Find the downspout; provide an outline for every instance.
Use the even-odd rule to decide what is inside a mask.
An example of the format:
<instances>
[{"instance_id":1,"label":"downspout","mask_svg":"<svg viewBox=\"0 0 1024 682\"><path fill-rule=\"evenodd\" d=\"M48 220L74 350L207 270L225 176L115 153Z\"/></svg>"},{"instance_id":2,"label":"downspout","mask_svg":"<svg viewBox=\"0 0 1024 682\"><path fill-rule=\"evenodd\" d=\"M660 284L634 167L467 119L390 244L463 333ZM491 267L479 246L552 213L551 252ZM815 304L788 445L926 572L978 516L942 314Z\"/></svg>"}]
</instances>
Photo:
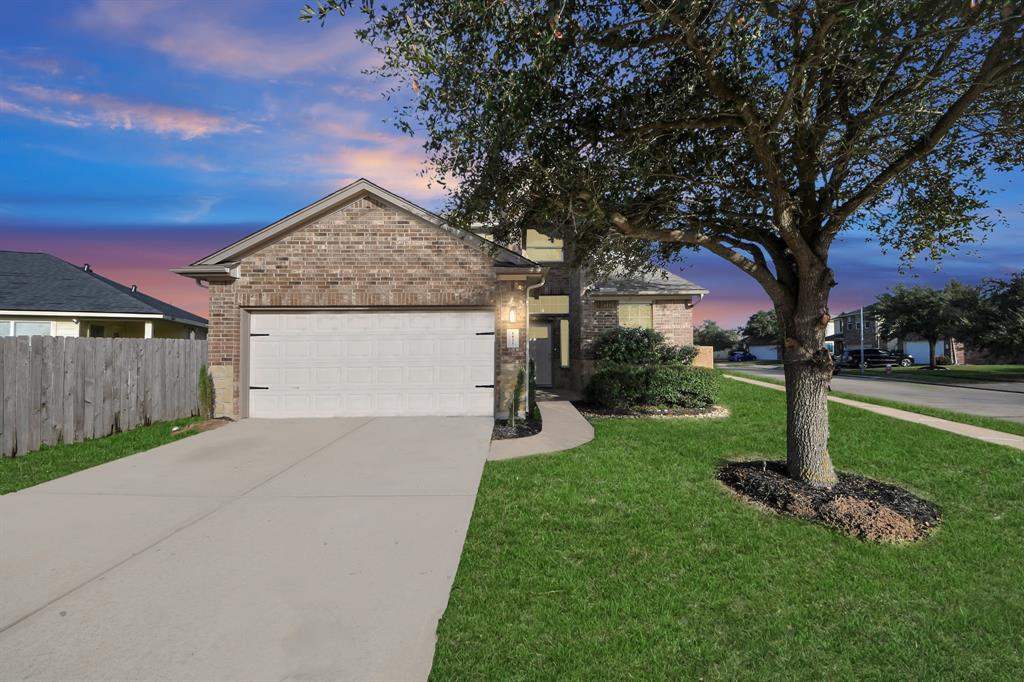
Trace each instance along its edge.
<instances>
[{"instance_id":1,"label":"downspout","mask_svg":"<svg viewBox=\"0 0 1024 682\"><path fill-rule=\"evenodd\" d=\"M525 292L527 300L526 321L527 328L524 340L526 347L526 357L527 387L533 378L530 376L531 352L529 341L530 316L529 305L530 291L542 287L546 281L543 271L537 284L526 287ZM529 404L526 409L529 410Z\"/></svg>"}]
</instances>

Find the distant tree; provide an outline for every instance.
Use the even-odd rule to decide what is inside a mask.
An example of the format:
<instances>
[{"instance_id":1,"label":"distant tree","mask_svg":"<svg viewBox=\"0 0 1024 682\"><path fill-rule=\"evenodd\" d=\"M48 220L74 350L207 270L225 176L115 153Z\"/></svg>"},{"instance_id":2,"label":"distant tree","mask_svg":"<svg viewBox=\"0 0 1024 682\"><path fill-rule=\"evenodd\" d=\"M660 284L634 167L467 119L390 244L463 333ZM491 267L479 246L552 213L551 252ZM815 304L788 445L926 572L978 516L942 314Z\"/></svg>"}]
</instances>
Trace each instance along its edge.
<instances>
[{"instance_id":1,"label":"distant tree","mask_svg":"<svg viewBox=\"0 0 1024 682\"><path fill-rule=\"evenodd\" d=\"M571 244L574 261L596 270L620 267L636 270L673 259L687 250L707 249L758 282L773 303L781 328L787 390L787 467L791 477L828 488L838 480L828 450L828 387L833 364L824 343L831 289L837 284L829 254L844 231L861 228L907 259L923 256L937 259L992 225L985 198L987 173L1024 166L1024 18L1020 0L653 0L598 2L556 2L473 0L317 0L301 10L301 19L324 21L330 14L356 8L366 20L356 34L380 52L379 74L393 78L398 128L423 135L434 178L453 178L448 218L460 226L491 220L510 242L532 227Z\"/></svg>"},{"instance_id":2,"label":"distant tree","mask_svg":"<svg viewBox=\"0 0 1024 682\"><path fill-rule=\"evenodd\" d=\"M743 334L749 337L760 338L769 338L775 340L779 339L779 327L775 311L766 311L762 310L752 314L742 329Z\"/></svg>"},{"instance_id":3,"label":"distant tree","mask_svg":"<svg viewBox=\"0 0 1024 682\"><path fill-rule=\"evenodd\" d=\"M1024 271L1012 274L1008 279L985 279L982 288L979 329L976 338L981 346L997 355L1014 356L1024 354Z\"/></svg>"},{"instance_id":4,"label":"distant tree","mask_svg":"<svg viewBox=\"0 0 1024 682\"><path fill-rule=\"evenodd\" d=\"M929 343L929 366L936 367L936 345L939 340L952 336L960 328L961 320L957 310L951 305L952 297L950 288L938 289L922 286L909 287L900 284L889 293L880 295L874 307L874 313L879 319L879 330L882 336L888 338L903 338L909 335L917 335Z\"/></svg>"},{"instance_id":5,"label":"distant tree","mask_svg":"<svg viewBox=\"0 0 1024 682\"><path fill-rule=\"evenodd\" d=\"M739 334L734 330L721 328L714 320L706 320L694 329L694 341L695 345L712 346L717 351L733 348L739 340Z\"/></svg>"}]
</instances>

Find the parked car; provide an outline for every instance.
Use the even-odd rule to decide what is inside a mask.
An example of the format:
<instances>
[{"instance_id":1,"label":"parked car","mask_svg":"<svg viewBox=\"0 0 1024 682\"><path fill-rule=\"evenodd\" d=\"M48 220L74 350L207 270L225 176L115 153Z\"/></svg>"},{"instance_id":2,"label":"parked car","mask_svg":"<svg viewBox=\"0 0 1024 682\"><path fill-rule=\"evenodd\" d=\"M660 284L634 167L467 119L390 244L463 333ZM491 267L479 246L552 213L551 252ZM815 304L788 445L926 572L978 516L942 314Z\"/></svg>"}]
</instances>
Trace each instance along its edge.
<instances>
[{"instance_id":1,"label":"parked car","mask_svg":"<svg viewBox=\"0 0 1024 682\"><path fill-rule=\"evenodd\" d=\"M883 367L888 365L895 366L909 367L915 362L912 355L891 352L887 350L878 348L864 348L863 353L863 367ZM849 368L861 368L862 358L861 350L857 349L844 352L838 364L842 367Z\"/></svg>"},{"instance_id":2,"label":"parked car","mask_svg":"<svg viewBox=\"0 0 1024 682\"><path fill-rule=\"evenodd\" d=\"M758 358L746 350L735 350L730 352L728 359L731 362L754 361Z\"/></svg>"}]
</instances>

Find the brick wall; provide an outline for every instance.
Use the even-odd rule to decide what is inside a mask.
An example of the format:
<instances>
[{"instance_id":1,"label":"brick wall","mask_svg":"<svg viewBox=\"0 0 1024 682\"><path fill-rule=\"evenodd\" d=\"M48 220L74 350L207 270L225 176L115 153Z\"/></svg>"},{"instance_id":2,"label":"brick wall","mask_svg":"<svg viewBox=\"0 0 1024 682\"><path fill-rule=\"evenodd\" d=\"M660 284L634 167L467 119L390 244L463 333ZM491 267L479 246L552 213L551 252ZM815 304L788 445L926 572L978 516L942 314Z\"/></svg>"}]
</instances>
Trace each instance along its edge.
<instances>
[{"instance_id":1,"label":"brick wall","mask_svg":"<svg viewBox=\"0 0 1024 682\"><path fill-rule=\"evenodd\" d=\"M240 309L266 307L426 306L493 306L497 295L506 301L513 297L525 298L525 293L511 283L495 282L492 258L482 250L437 227L369 197L360 198L242 258L238 280L230 283L210 283L209 365L216 384L218 415L237 417L239 408L238 379L240 375ZM525 362L525 307L518 311L517 325L522 326L520 352L505 352L503 348L508 324L507 306L497 305L496 314L496 399L501 400L510 371L514 381L515 369L505 368L506 363Z\"/></svg>"},{"instance_id":2,"label":"brick wall","mask_svg":"<svg viewBox=\"0 0 1024 682\"><path fill-rule=\"evenodd\" d=\"M580 373L579 384L581 388L585 388L588 378L594 372L595 362L593 351L593 343L601 334L618 326L618 300L597 299L584 295L582 299L582 313L580 323L581 328L580 339L582 362L578 363Z\"/></svg>"},{"instance_id":3,"label":"brick wall","mask_svg":"<svg viewBox=\"0 0 1024 682\"><path fill-rule=\"evenodd\" d=\"M653 301L653 328L664 335L667 343L674 346L693 345L693 319L692 310L687 303L680 301Z\"/></svg>"}]
</instances>

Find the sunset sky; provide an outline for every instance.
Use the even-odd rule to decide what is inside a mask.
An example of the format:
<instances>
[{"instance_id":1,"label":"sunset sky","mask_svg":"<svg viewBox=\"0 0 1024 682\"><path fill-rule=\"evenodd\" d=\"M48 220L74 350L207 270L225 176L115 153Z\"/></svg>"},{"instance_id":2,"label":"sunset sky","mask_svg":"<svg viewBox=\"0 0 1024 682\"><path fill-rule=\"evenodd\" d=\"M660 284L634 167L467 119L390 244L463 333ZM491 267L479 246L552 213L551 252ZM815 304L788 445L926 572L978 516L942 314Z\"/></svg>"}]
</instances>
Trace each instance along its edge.
<instances>
[{"instance_id":1,"label":"sunset sky","mask_svg":"<svg viewBox=\"0 0 1024 682\"><path fill-rule=\"evenodd\" d=\"M206 313L206 293L191 281L169 273L168 268L185 265L362 176L431 209L443 209L445 196L421 177L422 141L400 135L389 122L393 105L380 98L385 85L359 72L374 62L374 54L355 39L352 19L330 21L325 29L297 21L300 1L88 2L59 4L9 0L0 4L0 249L45 251L77 264L88 262L98 272L200 314ZM846 234L832 257L839 284L832 299L833 314L860 306L897 283L943 284L950 276L970 282L1024 268L1024 175L993 177L991 186L1001 191L991 201L1009 222L980 245L946 260L939 272L926 263L901 276L895 255L885 255L862 234ZM769 303L753 280L712 255L697 254L675 269L713 292L696 309L697 317L733 327Z\"/></svg>"}]
</instances>

